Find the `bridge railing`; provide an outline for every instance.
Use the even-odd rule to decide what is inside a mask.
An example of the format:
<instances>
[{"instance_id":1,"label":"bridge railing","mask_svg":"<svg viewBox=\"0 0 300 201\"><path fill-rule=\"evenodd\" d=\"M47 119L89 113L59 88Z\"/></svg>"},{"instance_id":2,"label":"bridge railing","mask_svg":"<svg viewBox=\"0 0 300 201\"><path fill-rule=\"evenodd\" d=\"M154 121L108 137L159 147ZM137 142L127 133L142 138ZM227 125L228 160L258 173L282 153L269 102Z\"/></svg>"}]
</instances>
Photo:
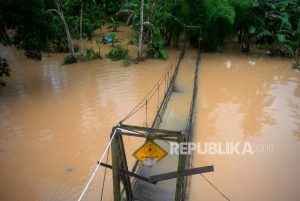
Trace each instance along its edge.
<instances>
[{"instance_id":1,"label":"bridge railing","mask_svg":"<svg viewBox=\"0 0 300 201\"><path fill-rule=\"evenodd\" d=\"M172 91L175 81L181 61L184 56L185 51L183 49L180 53L175 69L174 73L170 81L170 83L167 90L165 94L162 102L160 106L158 111L157 112L153 121L151 128L158 128L160 124L162 121L162 117L164 113L171 95Z\"/></svg>"},{"instance_id":2,"label":"bridge railing","mask_svg":"<svg viewBox=\"0 0 300 201\"><path fill-rule=\"evenodd\" d=\"M186 128L187 140L187 142L193 142L194 138L194 117L195 119L194 112L197 98L198 86L199 62L200 63L201 58L200 47L200 42L199 45L197 53L197 59L195 65L194 81L193 88L193 92L192 99L190 107L188 120ZM186 176L184 179L183 183L182 200L182 201L186 201L189 200L189 192L190 188L191 176ZM193 155L193 154L186 156L185 167L185 169L189 169L192 167Z\"/></svg>"},{"instance_id":3,"label":"bridge railing","mask_svg":"<svg viewBox=\"0 0 300 201\"><path fill-rule=\"evenodd\" d=\"M182 59L183 59L185 51L183 50L182 49L178 58L177 63L173 72L173 74L170 80L169 81L169 85L168 83L167 88L165 91L164 96L157 111L151 126L151 128L157 128L159 127L161 122L162 122L162 118L166 108L172 92L175 81L178 71ZM133 172L137 174L139 174L141 170L142 166L142 165L137 159L133 166L132 171ZM136 178L132 178L132 186L134 190L136 186Z\"/></svg>"}]
</instances>

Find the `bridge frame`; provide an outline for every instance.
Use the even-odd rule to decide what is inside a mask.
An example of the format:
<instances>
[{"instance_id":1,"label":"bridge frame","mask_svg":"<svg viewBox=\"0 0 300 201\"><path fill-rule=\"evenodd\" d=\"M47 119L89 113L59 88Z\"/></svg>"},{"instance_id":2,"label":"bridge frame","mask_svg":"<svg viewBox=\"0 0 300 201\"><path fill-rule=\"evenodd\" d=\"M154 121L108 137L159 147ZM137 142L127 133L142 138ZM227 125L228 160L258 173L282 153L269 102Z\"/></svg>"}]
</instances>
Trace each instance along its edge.
<instances>
[{"instance_id":1,"label":"bridge frame","mask_svg":"<svg viewBox=\"0 0 300 201\"><path fill-rule=\"evenodd\" d=\"M186 136L181 134L181 132L159 129L155 129L144 127L135 126L127 125L119 125L118 127L114 127L112 131L111 138L114 132L116 132L112 141L111 147L112 149L112 161L113 183L114 201L120 201L122 197L121 186L122 181L126 196L127 200L134 200L130 178L128 173L129 173L123 140L123 135L138 137L146 138L148 140L160 140L176 142L186 142ZM176 191L176 195L175 200L178 201L180 200L182 195L185 166L183 161L185 160L185 155L180 154L178 162L177 178Z\"/></svg>"}]
</instances>

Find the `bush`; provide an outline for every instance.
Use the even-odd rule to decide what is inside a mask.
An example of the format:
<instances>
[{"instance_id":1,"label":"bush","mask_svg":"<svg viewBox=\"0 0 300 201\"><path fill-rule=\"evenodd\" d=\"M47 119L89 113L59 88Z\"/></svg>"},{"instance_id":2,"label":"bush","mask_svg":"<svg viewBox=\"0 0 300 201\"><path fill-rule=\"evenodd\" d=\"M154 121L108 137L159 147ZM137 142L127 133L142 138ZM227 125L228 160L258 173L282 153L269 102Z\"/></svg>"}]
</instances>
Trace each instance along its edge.
<instances>
[{"instance_id":1,"label":"bush","mask_svg":"<svg viewBox=\"0 0 300 201\"><path fill-rule=\"evenodd\" d=\"M123 61L123 65L127 66L131 64L131 60L130 56L126 56Z\"/></svg>"},{"instance_id":2,"label":"bush","mask_svg":"<svg viewBox=\"0 0 300 201\"><path fill-rule=\"evenodd\" d=\"M118 44L118 45L113 46L109 53L106 56L111 59L114 60L119 60L124 59L129 56L128 55L129 50L123 46Z\"/></svg>"},{"instance_id":3,"label":"bush","mask_svg":"<svg viewBox=\"0 0 300 201\"><path fill-rule=\"evenodd\" d=\"M28 49L30 50L26 50L25 55L26 57L34 60L41 60L42 56L42 55L41 51L40 51L36 49Z\"/></svg>"},{"instance_id":4,"label":"bush","mask_svg":"<svg viewBox=\"0 0 300 201\"><path fill-rule=\"evenodd\" d=\"M85 49L86 53L88 59L95 59L96 54L94 50L91 48L87 48L89 49Z\"/></svg>"},{"instance_id":5,"label":"bush","mask_svg":"<svg viewBox=\"0 0 300 201\"><path fill-rule=\"evenodd\" d=\"M67 55L64 59L64 64L72 64L77 62L77 60L75 56L71 55Z\"/></svg>"},{"instance_id":6,"label":"bush","mask_svg":"<svg viewBox=\"0 0 300 201\"><path fill-rule=\"evenodd\" d=\"M160 58L167 59L168 57L168 55L164 48L164 42L162 37L159 31L158 30L154 30L153 33L154 38L152 43L148 45L147 50L148 55L153 58L156 59Z\"/></svg>"}]
</instances>

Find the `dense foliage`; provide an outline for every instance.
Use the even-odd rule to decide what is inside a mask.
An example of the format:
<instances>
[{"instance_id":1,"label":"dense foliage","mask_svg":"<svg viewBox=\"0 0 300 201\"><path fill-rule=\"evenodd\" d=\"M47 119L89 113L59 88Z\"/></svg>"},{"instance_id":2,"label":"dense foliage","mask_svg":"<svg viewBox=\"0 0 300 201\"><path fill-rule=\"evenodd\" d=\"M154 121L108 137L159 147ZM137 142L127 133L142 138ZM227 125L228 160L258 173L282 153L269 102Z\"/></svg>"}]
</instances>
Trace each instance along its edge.
<instances>
[{"instance_id":1,"label":"dense foliage","mask_svg":"<svg viewBox=\"0 0 300 201\"><path fill-rule=\"evenodd\" d=\"M194 46L198 45L199 30L195 28L184 28L186 23L186 25L201 26L202 49L208 51L213 51L222 49L228 41L233 40L239 43L242 52L250 52L250 44L257 42L269 52L273 55L278 55L289 54L295 58L295 65L299 67L299 57L300 1L298 0L194 0L179 0L169 1L149 0L144 2L144 28L143 32L144 38L143 42L148 45L148 53L151 57L156 58L164 55L159 53L164 51L164 47L173 43L175 47L178 47L180 35L186 34L190 43ZM141 0L132 0L124 2L120 10L117 14L126 23L132 25L138 33L140 25L140 18Z\"/></svg>"},{"instance_id":2,"label":"dense foliage","mask_svg":"<svg viewBox=\"0 0 300 201\"><path fill-rule=\"evenodd\" d=\"M263 30L258 34L259 37L265 39L269 41L270 49L271 53L276 54L276 52L281 51L282 47L287 50L294 58L294 63L295 67L300 68L299 58L300 54L299 47L300 49L300 5L299 1L295 0L283 1L269 1L261 1L257 2L257 6L265 11L265 18Z\"/></svg>"},{"instance_id":3,"label":"dense foliage","mask_svg":"<svg viewBox=\"0 0 300 201\"><path fill-rule=\"evenodd\" d=\"M202 37L201 48L205 51L211 51L222 50L230 40L238 43L242 52L250 52L252 44L257 43L272 55L291 55L294 59L294 65L299 68L300 47L300 0L171 0L167 1L157 0L128 0L124 1L118 0L111 1L91 0L0 0L0 43L7 45L13 45L24 50L27 57L34 59L41 59L43 51L68 51L73 56L77 48L83 54L93 57L91 51L84 51L82 38L92 39L94 30L98 29L106 22L112 31L118 31L119 26L122 22L131 26L135 31L135 37L131 40L131 44L137 44L139 52L142 44L147 45L147 54L153 58L167 58L166 46L174 45L179 48L184 34L192 46L197 46L200 32ZM117 35L111 34L112 46L120 40ZM80 39L80 45L76 47L72 39ZM121 50L119 46L111 51L111 55ZM96 41L100 51L101 41ZM196 26L201 26L201 33L199 30ZM193 25L188 27L184 25Z\"/></svg>"},{"instance_id":4,"label":"dense foliage","mask_svg":"<svg viewBox=\"0 0 300 201\"><path fill-rule=\"evenodd\" d=\"M15 45L17 48L24 49L27 57L34 59L41 59L41 51L46 51L48 47L47 42L48 39L52 39L54 37L53 33L54 25L52 22L51 17L48 13L43 12L44 6L43 2L39 0L0 0L0 42L5 45Z\"/></svg>"},{"instance_id":5,"label":"dense foliage","mask_svg":"<svg viewBox=\"0 0 300 201\"><path fill-rule=\"evenodd\" d=\"M125 47L120 44L117 44L112 47L110 51L107 55L107 57L108 57L113 60L120 60L124 59L129 56L128 55L129 50Z\"/></svg>"},{"instance_id":6,"label":"dense foliage","mask_svg":"<svg viewBox=\"0 0 300 201\"><path fill-rule=\"evenodd\" d=\"M1 81L1 77L8 77L10 76L10 72L11 70L6 60L7 59L5 59L1 57L0 58L0 87L2 87L6 86L6 82L2 80Z\"/></svg>"},{"instance_id":7,"label":"dense foliage","mask_svg":"<svg viewBox=\"0 0 300 201\"><path fill-rule=\"evenodd\" d=\"M94 30L100 27L105 15L103 7L103 3L97 3L93 0L10 0L0 0L0 43L7 45L14 45L18 48L25 50L25 55L30 58L41 60L41 51L65 51L68 47L69 38L66 35L65 29L67 24L69 29L71 38L75 38L79 39L81 34L82 35L91 39ZM76 46L73 45L71 53L75 53ZM63 16L65 21L62 21L62 14Z\"/></svg>"},{"instance_id":8,"label":"dense foliage","mask_svg":"<svg viewBox=\"0 0 300 201\"><path fill-rule=\"evenodd\" d=\"M153 42L148 45L147 50L148 56L149 54L152 58L157 59L161 57L165 59L169 58L167 53L164 49L164 41L161 35L158 31L154 31L153 36Z\"/></svg>"},{"instance_id":9,"label":"dense foliage","mask_svg":"<svg viewBox=\"0 0 300 201\"><path fill-rule=\"evenodd\" d=\"M77 62L77 60L75 56L73 55L67 55L64 59L64 64L72 64Z\"/></svg>"}]
</instances>

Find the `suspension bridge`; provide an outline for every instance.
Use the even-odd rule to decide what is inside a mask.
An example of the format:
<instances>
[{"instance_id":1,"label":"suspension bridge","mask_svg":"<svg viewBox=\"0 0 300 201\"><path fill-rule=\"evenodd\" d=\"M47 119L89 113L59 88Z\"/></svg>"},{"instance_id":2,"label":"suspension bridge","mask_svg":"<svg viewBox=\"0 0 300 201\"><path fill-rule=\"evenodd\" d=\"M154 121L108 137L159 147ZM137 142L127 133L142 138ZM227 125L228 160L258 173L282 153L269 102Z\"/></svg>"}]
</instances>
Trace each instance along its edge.
<instances>
[{"instance_id":1,"label":"suspension bridge","mask_svg":"<svg viewBox=\"0 0 300 201\"><path fill-rule=\"evenodd\" d=\"M184 45L177 60L176 66L170 66L159 80L140 103L135 106L112 130L109 141L92 174L81 194L78 201L82 200L96 173L100 167L111 169L113 177L113 189L114 201L126 200L131 201L183 201L188 200L190 181L190 176L196 174L200 174L214 171L213 166L198 167L194 168L191 163L192 161L192 155L183 155L185 154L172 155L168 154L169 150L170 142L181 143L193 142L193 130L194 112L198 86L198 80L200 57L200 36L199 38L198 51L185 51L185 39ZM123 136L129 136L145 138L145 144L139 149L143 149L147 146L148 155L136 157L138 158L132 169L128 169L127 159L123 140ZM129 125L125 122L141 110L145 110L145 126ZM149 105L152 101L157 103L157 109L156 114L152 123L148 124L148 115ZM108 164L103 160L111 148L111 158L112 164ZM165 157L160 161L160 157L152 154L154 149ZM178 105L183 105L179 109ZM162 91L164 95L161 97Z\"/></svg>"}]
</instances>

